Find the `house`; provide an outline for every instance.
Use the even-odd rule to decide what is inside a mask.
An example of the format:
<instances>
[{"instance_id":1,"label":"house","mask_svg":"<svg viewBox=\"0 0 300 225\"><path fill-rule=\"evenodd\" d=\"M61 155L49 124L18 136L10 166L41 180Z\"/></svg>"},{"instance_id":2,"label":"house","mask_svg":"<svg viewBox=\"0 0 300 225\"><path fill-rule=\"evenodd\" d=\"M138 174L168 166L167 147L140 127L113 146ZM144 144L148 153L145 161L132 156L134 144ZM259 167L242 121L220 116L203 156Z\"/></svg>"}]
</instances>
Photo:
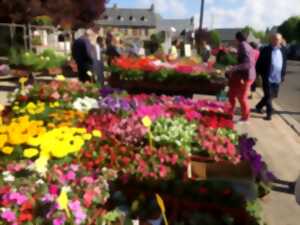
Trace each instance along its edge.
<instances>
[{"instance_id":1,"label":"house","mask_svg":"<svg viewBox=\"0 0 300 225\"><path fill-rule=\"evenodd\" d=\"M220 29L216 29L214 30L220 34L221 43L225 45L230 46L235 45L235 37L236 33L243 30L245 28L222 28ZM250 32L250 34L248 36L248 41L251 42L260 43L260 40L254 36L252 32Z\"/></svg>"},{"instance_id":2,"label":"house","mask_svg":"<svg viewBox=\"0 0 300 225\"><path fill-rule=\"evenodd\" d=\"M113 32L120 33L125 37L130 39L134 39L145 40L149 39L153 33L162 32L170 32L172 28L174 38L193 30L194 30L194 18L184 19L165 19L155 12L154 4L152 4L150 8L144 9L140 9L118 8L115 3L112 8L107 8L102 14L99 20L96 20L95 23L100 27L100 31L101 35L105 35L109 31Z\"/></svg>"},{"instance_id":3,"label":"house","mask_svg":"<svg viewBox=\"0 0 300 225\"><path fill-rule=\"evenodd\" d=\"M95 21L95 24L99 25L101 34L105 35L108 31L120 33L128 38L132 38L147 39L156 31L156 15L154 11L154 4L148 9L136 9L118 8L116 4L111 8L107 8L101 16L99 20Z\"/></svg>"}]
</instances>

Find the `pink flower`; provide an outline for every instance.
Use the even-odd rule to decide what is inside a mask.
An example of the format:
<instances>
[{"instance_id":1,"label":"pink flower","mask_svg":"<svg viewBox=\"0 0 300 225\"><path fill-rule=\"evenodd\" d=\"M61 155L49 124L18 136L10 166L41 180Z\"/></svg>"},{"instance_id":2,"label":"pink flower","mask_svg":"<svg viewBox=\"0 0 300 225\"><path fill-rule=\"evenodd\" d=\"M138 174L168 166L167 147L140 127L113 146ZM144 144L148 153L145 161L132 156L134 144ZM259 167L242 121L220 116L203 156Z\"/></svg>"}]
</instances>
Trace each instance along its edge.
<instances>
[{"instance_id":1,"label":"pink flower","mask_svg":"<svg viewBox=\"0 0 300 225\"><path fill-rule=\"evenodd\" d=\"M49 193L52 195L58 195L58 191L59 191L57 186L55 185L50 185L49 189Z\"/></svg>"},{"instance_id":2,"label":"pink flower","mask_svg":"<svg viewBox=\"0 0 300 225\"><path fill-rule=\"evenodd\" d=\"M73 201L69 203L69 207L73 214L75 218L75 224L78 225L82 224L86 219L87 215L86 214L81 207L80 201L76 200L74 201Z\"/></svg>"},{"instance_id":3,"label":"pink flower","mask_svg":"<svg viewBox=\"0 0 300 225\"><path fill-rule=\"evenodd\" d=\"M7 221L8 222L12 223L13 222L16 220L16 216L14 212L10 210L6 209L5 211L1 213L1 218Z\"/></svg>"},{"instance_id":4,"label":"pink flower","mask_svg":"<svg viewBox=\"0 0 300 225\"><path fill-rule=\"evenodd\" d=\"M19 205L21 205L27 201L28 199L26 196L21 194L17 192L14 192L9 195L9 200L13 201L17 201L15 202Z\"/></svg>"},{"instance_id":5,"label":"pink flower","mask_svg":"<svg viewBox=\"0 0 300 225\"><path fill-rule=\"evenodd\" d=\"M57 92L53 92L50 96L52 99L56 100L60 99L60 94L56 91Z\"/></svg>"},{"instance_id":6,"label":"pink flower","mask_svg":"<svg viewBox=\"0 0 300 225\"><path fill-rule=\"evenodd\" d=\"M159 174L161 178L162 178L166 177L167 173L168 172L167 167L163 166L165 165L160 165L159 168Z\"/></svg>"},{"instance_id":7,"label":"pink flower","mask_svg":"<svg viewBox=\"0 0 300 225\"><path fill-rule=\"evenodd\" d=\"M66 180L71 181L75 180L76 176L76 175L73 171L69 171L69 173L68 171L65 177Z\"/></svg>"},{"instance_id":8,"label":"pink flower","mask_svg":"<svg viewBox=\"0 0 300 225\"><path fill-rule=\"evenodd\" d=\"M61 225L65 224L65 220L66 220L64 216L57 218L53 220L53 225Z\"/></svg>"},{"instance_id":9,"label":"pink flower","mask_svg":"<svg viewBox=\"0 0 300 225\"><path fill-rule=\"evenodd\" d=\"M84 195L83 197L84 203L84 204L86 207L90 207L90 206L92 203L93 199L95 195L94 191L92 190L87 190Z\"/></svg>"}]
</instances>

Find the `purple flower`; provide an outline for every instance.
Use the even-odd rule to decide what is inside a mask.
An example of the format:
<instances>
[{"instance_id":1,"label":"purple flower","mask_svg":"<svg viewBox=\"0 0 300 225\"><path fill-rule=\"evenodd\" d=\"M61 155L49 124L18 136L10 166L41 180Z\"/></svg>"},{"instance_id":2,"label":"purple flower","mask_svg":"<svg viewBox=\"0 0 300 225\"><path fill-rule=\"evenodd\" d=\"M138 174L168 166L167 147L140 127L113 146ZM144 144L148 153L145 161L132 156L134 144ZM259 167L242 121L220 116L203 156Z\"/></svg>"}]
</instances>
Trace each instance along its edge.
<instances>
[{"instance_id":1,"label":"purple flower","mask_svg":"<svg viewBox=\"0 0 300 225\"><path fill-rule=\"evenodd\" d=\"M1 213L1 218L8 222L14 222L16 220L16 216L14 212L8 209L5 210L5 211Z\"/></svg>"},{"instance_id":2,"label":"purple flower","mask_svg":"<svg viewBox=\"0 0 300 225\"><path fill-rule=\"evenodd\" d=\"M131 110L131 107L128 100L123 99L119 97L113 96L108 96L104 98L99 100L99 106L100 108L108 110L112 112L117 112L121 110L123 111L127 111Z\"/></svg>"}]
</instances>

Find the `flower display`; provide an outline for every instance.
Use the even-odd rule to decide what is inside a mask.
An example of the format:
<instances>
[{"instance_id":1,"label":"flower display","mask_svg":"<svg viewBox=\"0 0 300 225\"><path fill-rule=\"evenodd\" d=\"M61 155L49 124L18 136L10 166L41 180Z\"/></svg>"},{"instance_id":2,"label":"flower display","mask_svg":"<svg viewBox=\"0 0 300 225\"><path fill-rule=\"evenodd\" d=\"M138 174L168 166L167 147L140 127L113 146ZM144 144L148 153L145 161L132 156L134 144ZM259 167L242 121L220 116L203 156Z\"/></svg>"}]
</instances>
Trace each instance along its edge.
<instances>
[{"instance_id":1,"label":"flower display","mask_svg":"<svg viewBox=\"0 0 300 225\"><path fill-rule=\"evenodd\" d=\"M120 57L113 62L113 67L111 68L112 72L117 73L121 73L122 79L129 80L135 80L150 79L160 81L176 77L179 77L183 75L189 75L198 76L205 79L209 78L213 74L213 70L209 67L203 64L203 65L188 64L179 62L175 63L163 62L159 60L155 60L148 58L132 58Z\"/></svg>"},{"instance_id":2,"label":"flower display","mask_svg":"<svg viewBox=\"0 0 300 225\"><path fill-rule=\"evenodd\" d=\"M245 199L240 196L241 190L234 190L231 183L220 185L219 181L211 185L187 179L186 175L193 156L200 156L214 163L225 161L233 166L243 160L250 163L256 181L262 182L270 175L262 158L253 148L254 144L253 140L239 135L235 130L227 103L200 99L194 100L181 97L160 96L143 94L137 95L130 95L125 92L108 88L99 89L92 84L82 84L72 80L61 79L52 81L49 85L39 84L29 87L22 93L16 92L15 100L1 110L0 143L0 224L18 225L25 224L51 224L56 225L79 224L102 224L106 222L119 222L124 216L126 220L140 218L143 222L160 221L151 217L159 212L156 203L153 199L157 193L164 200L167 219L174 225L178 214L178 206L185 208L181 216L187 216L186 208L196 213L198 209L206 209L202 204L209 203L216 207L235 207L240 210L245 208ZM117 63L134 71L133 76L140 75L138 70L144 69L151 74L172 71L183 76L191 73L191 69L200 73L206 70L201 67L154 62L149 59L138 61L133 60L131 65L127 65L126 59ZM247 224L238 220L237 224Z\"/></svg>"}]
</instances>

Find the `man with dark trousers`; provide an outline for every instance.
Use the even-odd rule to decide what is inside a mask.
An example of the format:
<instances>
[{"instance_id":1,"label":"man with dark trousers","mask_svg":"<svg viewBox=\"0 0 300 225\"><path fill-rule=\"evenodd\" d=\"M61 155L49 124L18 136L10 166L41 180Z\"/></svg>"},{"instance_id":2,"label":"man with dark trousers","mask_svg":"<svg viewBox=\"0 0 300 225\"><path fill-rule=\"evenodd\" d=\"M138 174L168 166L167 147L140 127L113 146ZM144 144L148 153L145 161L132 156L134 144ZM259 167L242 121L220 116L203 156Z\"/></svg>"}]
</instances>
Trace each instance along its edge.
<instances>
[{"instance_id":1,"label":"man with dark trousers","mask_svg":"<svg viewBox=\"0 0 300 225\"><path fill-rule=\"evenodd\" d=\"M74 59L76 62L78 69L78 73L79 79L82 83L83 82L91 81L91 77L88 72L90 71L92 73L94 70L94 63L96 56L96 52L91 42L90 37L90 29L88 29L85 33L84 35L77 39L75 41L72 47L72 55Z\"/></svg>"},{"instance_id":2,"label":"man with dark trousers","mask_svg":"<svg viewBox=\"0 0 300 225\"><path fill-rule=\"evenodd\" d=\"M263 85L263 89L264 95L260 102L256 106L256 113L262 113L262 108L266 105L266 111L267 115L264 120L271 120L273 111L272 104L272 99L278 97L279 89L281 83L284 82L286 72L287 60L287 53L286 49L282 45L282 35L278 33L272 35L271 40L271 44L263 48L260 53L260 56L257 62L256 67L257 73L262 76Z\"/></svg>"}]
</instances>

